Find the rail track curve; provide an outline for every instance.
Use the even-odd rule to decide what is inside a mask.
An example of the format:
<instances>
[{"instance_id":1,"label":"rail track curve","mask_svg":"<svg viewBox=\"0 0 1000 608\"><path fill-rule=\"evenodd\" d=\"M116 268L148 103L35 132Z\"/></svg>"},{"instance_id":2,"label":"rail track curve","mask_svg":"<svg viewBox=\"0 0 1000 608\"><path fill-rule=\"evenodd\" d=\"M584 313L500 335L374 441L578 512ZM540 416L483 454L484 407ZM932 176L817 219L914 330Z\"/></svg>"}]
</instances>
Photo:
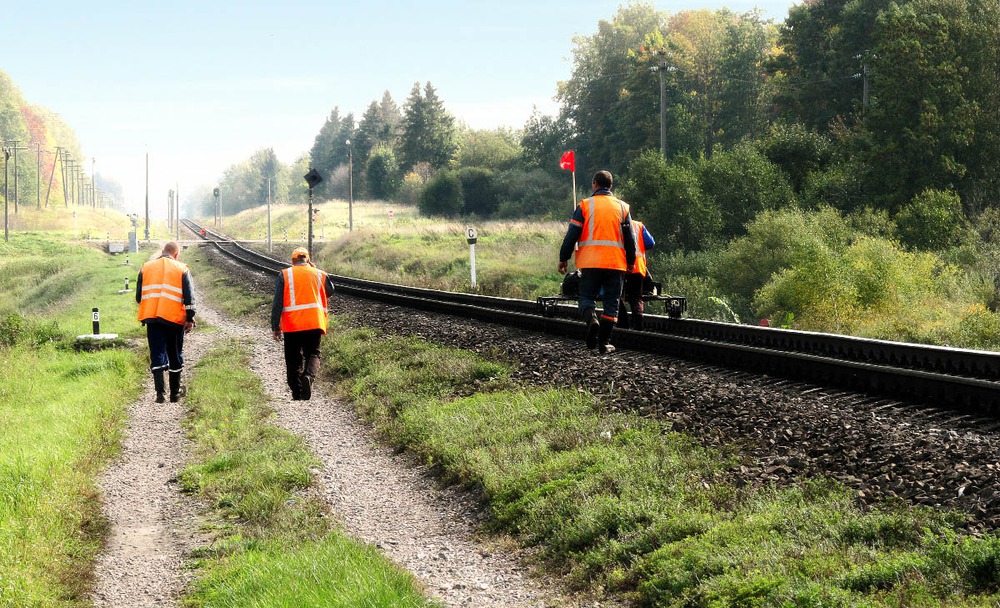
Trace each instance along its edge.
<instances>
[{"instance_id":1,"label":"rail track curve","mask_svg":"<svg viewBox=\"0 0 1000 608\"><path fill-rule=\"evenodd\" d=\"M675 318L668 315L647 315L645 331L617 330L613 338L616 345L626 349L681 358L832 387L959 411L964 414L995 418L1000 411L1000 353L995 352L911 344L802 331ZM333 275L335 286L347 295L439 314L447 314L562 336L583 338L584 328L571 305L552 306L532 301L404 286ZM288 264L243 246L228 237L189 220L181 220L193 232L228 257L245 266L272 275Z\"/></svg>"}]
</instances>

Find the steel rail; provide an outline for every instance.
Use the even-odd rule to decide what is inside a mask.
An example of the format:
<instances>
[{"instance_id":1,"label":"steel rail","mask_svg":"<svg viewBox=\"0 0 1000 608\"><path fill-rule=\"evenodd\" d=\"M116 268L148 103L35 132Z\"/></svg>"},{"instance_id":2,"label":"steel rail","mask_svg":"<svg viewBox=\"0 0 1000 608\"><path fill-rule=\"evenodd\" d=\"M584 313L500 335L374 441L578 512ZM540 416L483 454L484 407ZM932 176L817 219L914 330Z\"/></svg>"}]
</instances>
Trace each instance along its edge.
<instances>
[{"instance_id":1,"label":"steel rail","mask_svg":"<svg viewBox=\"0 0 1000 608\"><path fill-rule=\"evenodd\" d=\"M651 331L617 330L614 343L623 348L690 359L767 374L962 410L968 413L996 415L1000 406L1000 353L910 344L773 328L736 325L652 315L646 317ZM388 284L332 274L337 290L348 295L435 313L453 315L557 335L583 338L584 325L576 319L570 306L556 316L547 316L535 302ZM257 270L274 273L289 264L248 249L216 233L212 244L226 255ZM222 242L239 250L241 255L227 250Z\"/></svg>"}]
</instances>

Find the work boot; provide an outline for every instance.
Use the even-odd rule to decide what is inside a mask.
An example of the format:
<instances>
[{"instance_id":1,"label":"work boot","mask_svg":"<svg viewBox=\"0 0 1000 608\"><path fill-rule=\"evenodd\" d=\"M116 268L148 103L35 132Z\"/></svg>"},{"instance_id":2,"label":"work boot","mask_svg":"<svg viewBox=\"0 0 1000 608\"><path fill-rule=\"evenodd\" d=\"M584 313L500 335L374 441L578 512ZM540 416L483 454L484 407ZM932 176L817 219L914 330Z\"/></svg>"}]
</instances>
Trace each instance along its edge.
<instances>
[{"instance_id":1,"label":"work boot","mask_svg":"<svg viewBox=\"0 0 1000 608\"><path fill-rule=\"evenodd\" d=\"M596 348L598 340L599 324L595 309L591 307L584 310L582 314L584 322L587 323L586 345L588 349Z\"/></svg>"},{"instance_id":2,"label":"work boot","mask_svg":"<svg viewBox=\"0 0 1000 608\"><path fill-rule=\"evenodd\" d=\"M633 329L640 331L644 330L644 302L639 299L632 308L631 317L631 324Z\"/></svg>"},{"instance_id":3,"label":"work boot","mask_svg":"<svg viewBox=\"0 0 1000 608\"><path fill-rule=\"evenodd\" d=\"M612 353L615 351L615 347L610 344L610 337L615 326L616 320L601 318L599 325L599 333L597 339L599 352L602 354Z\"/></svg>"},{"instance_id":4,"label":"work boot","mask_svg":"<svg viewBox=\"0 0 1000 608\"><path fill-rule=\"evenodd\" d=\"M630 325L630 317L625 308L625 303L623 299L619 305L619 311L616 326L623 329L629 329Z\"/></svg>"},{"instance_id":5,"label":"work boot","mask_svg":"<svg viewBox=\"0 0 1000 608\"><path fill-rule=\"evenodd\" d=\"M169 374L170 398L170 402L175 403L179 401L186 393L186 388L181 385L181 372L170 371Z\"/></svg>"},{"instance_id":6,"label":"work boot","mask_svg":"<svg viewBox=\"0 0 1000 608\"><path fill-rule=\"evenodd\" d=\"M154 386L156 394L155 403L165 403L165 391L164 372L161 368L157 370L153 370Z\"/></svg>"},{"instance_id":7,"label":"work boot","mask_svg":"<svg viewBox=\"0 0 1000 608\"><path fill-rule=\"evenodd\" d=\"M311 389L313 382L313 377L308 375L304 375L301 377L300 388L300 396L301 400L310 400L311 396Z\"/></svg>"}]
</instances>

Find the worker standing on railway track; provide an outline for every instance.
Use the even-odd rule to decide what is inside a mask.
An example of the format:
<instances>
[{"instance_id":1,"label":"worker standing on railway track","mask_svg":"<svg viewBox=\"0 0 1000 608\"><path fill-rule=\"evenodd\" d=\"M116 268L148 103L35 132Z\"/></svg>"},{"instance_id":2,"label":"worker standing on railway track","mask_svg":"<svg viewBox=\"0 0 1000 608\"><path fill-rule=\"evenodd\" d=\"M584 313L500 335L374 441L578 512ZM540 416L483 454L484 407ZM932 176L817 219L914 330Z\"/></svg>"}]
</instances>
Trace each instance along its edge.
<instances>
[{"instance_id":1,"label":"worker standing on railway track","mask_svg":"<svg viewBox=\"0 0 1000 608\"><path fill-rule=\"evenodd\" d=\"M619 307L619 326L639 330L643 330L644 320L644 300L642 299L647 283L651 283L647 265L646 252L655 246L655 241L643 222L633 219L632 223L636 252L635 263L624 276L624 282ZM630 311L626 314L625 303L629 305Z\"/></svg>"},{"instance_id":2,"label":"worker standing on railway track","mask_svg":"<svg viewBox=\"0 0 1000 608\"><path fill-rule=\"evenodd\" d=\"M616 350L609 341L616 322L625 272L635 264L636 249L630 214L629 205L612 194L613 178L610 172L602 170L596 173L593 180L593 195L578 204L571 219L560 250L558 273L565 274L576 245L575 265L581 271L579 309L587 326L586 345L592 349L597 347L602 354ZM600 319L596 315L596 301L603 291L603 307Z\"/></svg>"},{"instance_id":3,"label":"worker standing on railway track","mask_svg":"<svg viewBox=\"0 0 1000 608\"><path fill-rule=\"evenodd\" d=\"M180 381L183 365L183 336L195 326L195 311L192 284L188 267L177 260L180 249L176 242L167 242L159 257L144 264L139 272L135 292L138 305L138 320L146 327L148 344L150 352L150 368L153 375L157 403L163 403L165 390L164 371L169 372L170 402L177 402L186 392Z\"/></svg>"},{"instance_id":4,"label":"worker standing on railway track","mask_svg":"<svg viewBox=\"0 0 1000 608\"><path fill-rule=\"evenodd\" d=\"M287 381L292 393L292 400L310 400L312 385L320 367L320 344L322 336L327 333L327 298L335 288L328 274L316 268L310 260L307 248L298 247L292 253L292 266L284 269L277 275L271 318L273 336L276 341L284 340L284 353Z\"/></svg>"}]
</instances>

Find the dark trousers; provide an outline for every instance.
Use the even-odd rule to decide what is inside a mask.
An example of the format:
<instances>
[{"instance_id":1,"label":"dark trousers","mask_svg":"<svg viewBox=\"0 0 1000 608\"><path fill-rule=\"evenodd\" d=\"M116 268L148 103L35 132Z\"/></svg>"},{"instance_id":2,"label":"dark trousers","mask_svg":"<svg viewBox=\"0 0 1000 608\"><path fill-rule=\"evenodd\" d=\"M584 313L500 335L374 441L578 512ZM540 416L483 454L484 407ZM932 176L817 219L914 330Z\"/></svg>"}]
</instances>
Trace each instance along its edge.
<instances>
[{"instance_id":1,"label":"dark trousers","mask_svg":"<svg viewBox=\"0 0 1000 608\"><path fill-rule=\"evenodd\" d=\"M283 336L287 381L294 397L298 398L302 393L303 382L307 377L310 382L314 379L320 366L320 343L323 333L320 329L293 332L285 332Z\"/></svg>"},{"instance_id":2,"label":"dark trousers","mask_svg":"<svg viewBox=\"0 0 1000 608\"><path fill-rule=\"evenodd\" d=\"M602 297L603 307L602 313L604 317L613 320L617 319L619 303L622 291L624 272L617 270L591 268L581 269L581 275L579 287L579 308L581 312L591 308L595 308L598 297Z\"/></svg>"},{"instance_id":3,"label":"dark trousers","mask_svg":"<svg viewBox=\"0 0 1000 608\"><path fill-rule=\"evenodd\" d=\"M167 322L146 322L147 338L150 354L150 368L153 372L166 369L171 372L180 372L183 368L183 354L184 326Z\"/></svg>"},{"instance_id":4,"label":"dark trousers","mask_svg":"<svg viewBox=\"0 0 1000 608\"><path fill-rule=\"evenodd\" d=\"M619 311L619 319L618 326L626 328L641 329L644 310L644 301L642 301L644 277L642 274L630 273L625 275ZM625 311L625 304L628 304L631 310L631 318Z\"/></svg>"}]
</instances>

